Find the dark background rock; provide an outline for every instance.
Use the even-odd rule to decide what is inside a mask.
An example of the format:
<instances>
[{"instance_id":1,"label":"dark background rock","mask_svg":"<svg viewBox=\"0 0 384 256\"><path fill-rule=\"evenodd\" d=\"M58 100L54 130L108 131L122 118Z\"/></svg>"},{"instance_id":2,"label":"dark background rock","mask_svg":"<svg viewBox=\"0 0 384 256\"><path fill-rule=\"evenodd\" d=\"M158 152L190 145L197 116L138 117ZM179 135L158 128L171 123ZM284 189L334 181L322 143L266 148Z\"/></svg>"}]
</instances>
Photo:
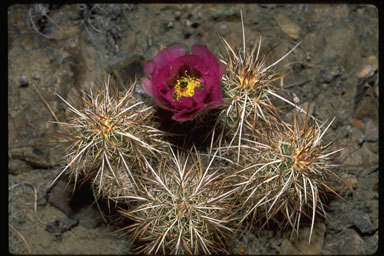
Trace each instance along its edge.
<instances>
[{"instance_id":1,"label":"dark background rock","mask_svg":"<svg viewBox=\"0 0 384 256\"><path fill-rule=\"evenodd\" d=\"M33 205L34 191L27 184L24 191L21 184L30 183L42 194L47 185L61 171L63 153L57 146L57 140L54 135L58 128L47 104L61 122L67 109L55 93L75 104L79 89L94 88L104 80L105 72L111 72L123 87L135 76L143 76L141 69L144 60L152 59L160 49L175 44L180 44L188 51L193 44L204 44L219 57L222 46L218 33L231 40L235 44L240 44L242 39L240 8L243 12L247 43L253 43L262 36L262 51L275 47L268 56L267 63L278 59L300 41L298 48L273 69L277 72L284 74L306 68L283 79L286 87L285 96L292 101L294 92L304 107L311 102L314 116L323 121L336 118L324 138L346 146L337 159L343 165L338 170L338 174L354 184L352 191L337 188L347 203L334 198L329 205L325 234L321 236L321 254L367 254L375 252L378 247L378 90L378 14L376 6L361 4L195 4L24 4L11 6L8 11L8 130L9 238L9 250L13 253L90 253L129 254L129 242L110 233L113 228L102 223L95 210L89 207L80 208L77 212L72 212L69 194L58 192L56 199L49 198L51 203L37 206L37 215L46 223L55 219L63 220L68 218L63 212L79 220L79 224L63 234L60 242L52 240L52 235L45 231L45 225L37 221ZM267 230L248 239L243 238L232 241L238 253L273 254L286 250L292 242L283 242L283 236L274 230ZM144 97L138 84L136 92L139 97ZM51 205L60 202L63 206L59 210ZM308 247L309 252L319 250Z\"/></svg>"},{"instance_id":2,"label":"dark background rock","mask_svg":"<svg viewBox=\"0 0 384 256\"><path fill-rule=\"evenodd\" d=\"M364 254L363 248L364 242L358 233L353 229L346 229L338 234L332 235L326 235L325 242L323 249L321 253L325 255L335 255L339 254L344 255L355 255Z\"/></svg>"},{"instance_id":3,"label":"dark background rock","mask_svg":"<svg viewBox=\"0 0 384 256\"><path fill-rule=\"evenodd\" d=\"M61 240L62 236L62 232L63 233L71 229L78 224L78 220L76 219L61 220L55 219L47 224L45 230L48 232L53 234L56 239Z\"/></svg>"}]
</instances>

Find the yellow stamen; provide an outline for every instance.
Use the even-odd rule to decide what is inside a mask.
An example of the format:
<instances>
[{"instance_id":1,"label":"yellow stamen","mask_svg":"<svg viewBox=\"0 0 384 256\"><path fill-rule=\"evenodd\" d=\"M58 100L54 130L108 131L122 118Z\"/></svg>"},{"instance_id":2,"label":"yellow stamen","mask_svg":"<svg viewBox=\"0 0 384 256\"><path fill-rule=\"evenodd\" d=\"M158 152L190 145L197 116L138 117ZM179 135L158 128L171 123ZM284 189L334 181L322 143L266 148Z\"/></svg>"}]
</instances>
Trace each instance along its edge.
<instances>
[{"instance_id":1,"label":"yellow stamen","mask_svg":"<svg viewBox=\"0 0 384 256\"><path fill-rule=\"evenodd\" d=\"M304 153L307 153L307 151L303 151L303 149L299 148L298 150L297 148L293 154L294 162L295 166L302 170L305 170L310 163L309 161L305 159Z\"/></svg>"},{"instance_id":2,"label":"yellow stamen","mask_svg":"<svg viewBox=\"0 0 384 256\"><path fill-rule=\"evenodd\" d=\"M175 91L173 96L175 100L179 101L181 97L181 96L188 97L192 97L194 94L194 90L196 87L200 89L202 89L200 79L193 77L190 76L186 74L188 72L185 72L185 75L179 79L175 85Z\"/></svg>"},{"instance_id":3,"label":"yellow stamen","mask_svg":"<svg viewBox=\"0 0 384 256\"><path fill-rule=\"evenodd\" d=\"M252 89L259 83L261 79L260 76L255 73L249 72L245 70L241 72L241 75L238 75L239 82L238 85L241 88Z\"/></svg>"},{"instance_id":4,"label":"yellow stamen","mask_svg":"<svg viewBox=\"0 0 384 256\"><path fill-rule=\"evenodd\" d=\"M112 131L114 126L112 122L111 123L108 117L104 117L103 119L102 117L102 125L100 126L99 133L105 137L106 138L107 138L108 134Z\"/></svg>"}]
</instances>

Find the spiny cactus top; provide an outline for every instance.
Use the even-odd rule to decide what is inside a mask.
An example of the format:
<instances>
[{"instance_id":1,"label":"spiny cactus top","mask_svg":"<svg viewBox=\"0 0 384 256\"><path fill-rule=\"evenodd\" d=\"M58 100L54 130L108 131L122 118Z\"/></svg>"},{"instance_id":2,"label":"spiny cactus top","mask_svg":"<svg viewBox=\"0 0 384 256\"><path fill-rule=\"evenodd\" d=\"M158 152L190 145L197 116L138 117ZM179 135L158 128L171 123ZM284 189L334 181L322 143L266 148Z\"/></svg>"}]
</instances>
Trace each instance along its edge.
<instances>
[{"instance_id":1,"label":"spiny cactus top","mask_svg":"<svg viewBox=\"0 0 384 256\"><path fill-rule=\"evenodd\" d=\"M205 109L215 108L223 103L221 88L220 84L222 76L225 71L225 65L219 64L217 58L203 45L195 45L191 47L192 54L185 54L184 50L181 46L174 45L162 50L151 60L147 61L144 65L144 73L152 79L143 78L144 91L155 99L156 103L163 108L174 112L172 119L181 122L187 121L192 119L201 111Z\"/></svg>"}]
</instances>

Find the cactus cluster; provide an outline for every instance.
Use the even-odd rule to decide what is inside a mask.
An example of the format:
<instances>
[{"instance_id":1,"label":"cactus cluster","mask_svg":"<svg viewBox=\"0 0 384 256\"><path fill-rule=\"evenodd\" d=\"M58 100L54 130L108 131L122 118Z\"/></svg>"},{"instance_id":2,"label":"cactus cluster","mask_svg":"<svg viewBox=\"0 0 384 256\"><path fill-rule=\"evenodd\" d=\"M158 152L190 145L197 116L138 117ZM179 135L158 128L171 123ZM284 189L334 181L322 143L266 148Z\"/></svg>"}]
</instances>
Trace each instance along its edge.
<instances>
[{"instance_id":1,"label":"cactus cluster","mask_svg":"<svg viewBox=\"0 0 384 256\"><path fill-rule=\"evenodd\" d=\"M298 44L277 61L267 64L265 58L267 54L261 54L261 39L248 50L245 40L243 20L243 44L236 48L222 38L225 50L219 59L226 67L221 84L223 104L215 109L218 114L213 126L207 130L211 140L208 147L187 146L173 143L169 138L175 136L193 137L197 127L205 126L204 119L211 112L205 111L183 124L186 128L184 133L173 134L156 114L156 105L138 100L134 97L133 90L138 83L132 83L122 96L112 85L109 76L97 93L83 93L81 107L76 108L67 101L60 97L68 107L70 113L66 122L59 122L65 147L67 165L53 182L65 172L74 178L74 184L90 182L96 197L113 203L117 213L124 219L131 221L119 231L129 236L134 243L134 251L147 254L192 254L231 253L231 233L250 228L263 228L266 223L273 222L282 228L290 227L298 233L302 217L309 218L311 222L311 235L316 215L326 216L323 198L329 192L336 193L328 181L332 176L336 177L332 157L342 149L322 141L332 122L322 122L307 113L293 102L282 97L273 82L285 76L274 73L273 67L294 50ZM273 104L273 100L280 100L293 106L292 122L283 121L281 109ZM152 83L146 78L147 90L152 92ZM163 99L155 98L158 103Z\"/></svg>"}]
</instances>

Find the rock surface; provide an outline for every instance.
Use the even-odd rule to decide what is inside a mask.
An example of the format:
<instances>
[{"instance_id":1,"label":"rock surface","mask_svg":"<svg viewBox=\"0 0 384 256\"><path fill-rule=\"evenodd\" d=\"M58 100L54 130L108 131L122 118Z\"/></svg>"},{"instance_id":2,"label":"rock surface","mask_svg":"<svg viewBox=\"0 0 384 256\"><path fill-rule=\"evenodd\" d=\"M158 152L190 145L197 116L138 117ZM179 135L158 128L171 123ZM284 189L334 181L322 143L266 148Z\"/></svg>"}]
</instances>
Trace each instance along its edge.
<instances>
[{"instance_id":1,"label":"rock surface","mask_svg":"<svg viewBox=\"0 0 384 256\"><path fill-rule=\"evenodd\" d=\"M83 89L93 88L102 82L106 72L112 73L122 87L142 76L143 61L150 59L161 49L172 44L179 44L187 50L194 44L206 44L209 49L219 56L222 45L217 32L236 43L242 43L240 8L242 8L247 42L252 44L262 36L262 52L273 48L266 61L277 60L302 39L296 50L273 68L283 74L294 73L283 79L282 84L287 87L286 97L290 99L297 95L302 106L310 104L313 115L322 121L336 119L323 139L347 146L337 158L342 165L337 171L353 189L336 188L346 202L334 197L330 201L327 220L316 225L312 245L306 246L308 231L304 226L296 240L275 230L256 231L248 237L234 237L233 247L236 254L372 254L378 249L378 120L378 11L373 5L338 4L334 5L322 4L199 4L38 4L12 5L8 10L8 131L9 249L10 253L60 254L130 254L130 244L125 237L118 238L116 233L110 233L117 228L105 224L97 209L87 206L77 208L69 202L76 199L59 184L53 197L45 194L45 188L62 169L63 151L57 148L57 125L51 121L64 120L66 108L56 93L69 101ZM45 229L48 223L53 223L50 230L62 237L59 241ZM59 226L72 219L79 219L79 225ZM138 86L136 92L138 97L145 97Z\"/></svg>"}]
</instances>

